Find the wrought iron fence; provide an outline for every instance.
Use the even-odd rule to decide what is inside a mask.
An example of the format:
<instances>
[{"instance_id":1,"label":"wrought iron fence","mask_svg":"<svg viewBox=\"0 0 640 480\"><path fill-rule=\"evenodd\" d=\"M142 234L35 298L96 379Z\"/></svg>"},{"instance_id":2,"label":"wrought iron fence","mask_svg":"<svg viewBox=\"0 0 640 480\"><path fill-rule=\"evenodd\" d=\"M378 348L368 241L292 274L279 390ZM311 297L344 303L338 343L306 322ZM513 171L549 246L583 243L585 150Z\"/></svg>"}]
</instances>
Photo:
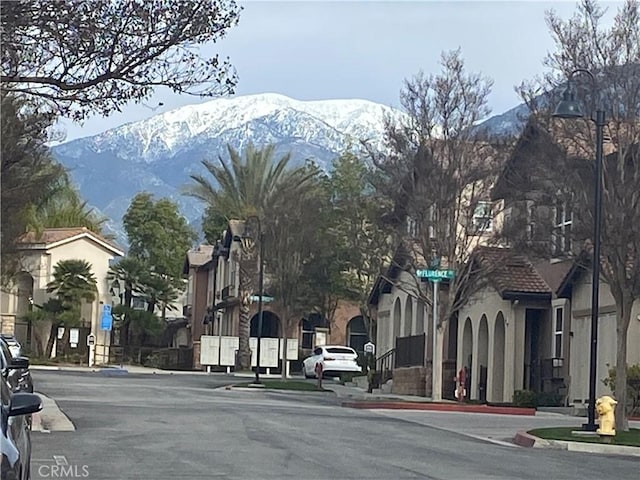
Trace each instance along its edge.
<instances>
[{"instance_id":1,"label":"wrought iron fence","mask_svg":"<svg viewBox=\"0 0 640 480\"><path fill-rule=\"evenodd\" d=\"M424 365L425 349L425 342L426 338L424 333L419 335L404 337L396 337L395 358L395 368L401 367L422 366Z\"/></svg>"}]
</instances>

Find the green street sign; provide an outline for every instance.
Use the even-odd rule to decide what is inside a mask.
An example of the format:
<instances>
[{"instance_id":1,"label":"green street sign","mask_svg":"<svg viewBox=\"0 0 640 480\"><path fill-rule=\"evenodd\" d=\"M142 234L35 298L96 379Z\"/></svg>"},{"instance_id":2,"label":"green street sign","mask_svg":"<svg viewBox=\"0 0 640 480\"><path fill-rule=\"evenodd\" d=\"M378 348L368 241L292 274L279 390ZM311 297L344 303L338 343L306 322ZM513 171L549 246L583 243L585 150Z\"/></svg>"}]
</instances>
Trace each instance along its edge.
<instances>
[{"instance_id":1,"label":"green street sign","mask_svg":"<svg viewBox=\"0 0 640 480\"><path fill-rule=\"evenodd\" d=\"M416 275L421 278L426 278L432 281L439 281L443 279L453 279L456 273L452 270L435 270L419 269L416 271Z\"/></svg>"},{"instance_id":2,"label":"green street sign","mask_svg":"<svg viewBox=\"0 0 640 480\"><path fill-rule=\"evenodd\" d=\"M269 303L273 302L274 298L269 296L266 296L266 295L262 297L262 302L265 303ZM253 302L257 302L260 300L260 296L258 295L254 295L250 296L250 301Z\"/></svg>"}]
</instances>

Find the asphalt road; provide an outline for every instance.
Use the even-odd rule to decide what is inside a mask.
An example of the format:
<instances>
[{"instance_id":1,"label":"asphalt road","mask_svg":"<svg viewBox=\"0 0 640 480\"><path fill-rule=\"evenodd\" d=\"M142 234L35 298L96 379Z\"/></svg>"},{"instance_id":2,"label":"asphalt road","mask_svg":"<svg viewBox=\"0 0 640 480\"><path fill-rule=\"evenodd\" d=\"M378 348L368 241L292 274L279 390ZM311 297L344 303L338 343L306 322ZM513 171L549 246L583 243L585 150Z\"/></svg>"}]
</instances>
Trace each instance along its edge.
<instances>
[{"instance_id":1,"label":"asphalt road","mask_svg":"<svg viewBox=\"0 0 640 480\"><path fill-rule=\"evenodd\" d=\"M105 377L95 373L33 372L38 390L53 398L77 427L73 432L33 433L32 479L59 478L178 480L219 478L251 480L274 479L440 479L444 480L533 479L596 479L639 480L638 459L499 445L461 434L460 420L456 432L446 430L442 423L431 426L428 417L351 409L339 407L331 393L275 393L264 391L230 391L215 388L229 383L228 378L212 376L131 375L119 377ZM473 418L475 432L479 430L477 414ZM486 422L496 422L500 419L487 418Z\"/></svg>"}]
</instances>

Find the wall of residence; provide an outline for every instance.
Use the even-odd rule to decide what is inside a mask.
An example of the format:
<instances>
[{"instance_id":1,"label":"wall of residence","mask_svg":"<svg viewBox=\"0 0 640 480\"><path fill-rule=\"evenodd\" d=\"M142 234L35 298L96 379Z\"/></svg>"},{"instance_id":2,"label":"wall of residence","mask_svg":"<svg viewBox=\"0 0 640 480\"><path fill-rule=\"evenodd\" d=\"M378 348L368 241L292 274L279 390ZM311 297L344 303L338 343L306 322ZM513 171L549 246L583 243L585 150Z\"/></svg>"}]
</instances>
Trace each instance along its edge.
<instances>
[{"instance_id":1,"label":"wall of residence","mask_svg":"<svg viewBox=\"0 0 640 480\"><path fill-rule=\"evenodd\" d=\"M358 303L340 300L334 314L334 321L329 335L330 343L336 345L348 345L348 324L352 318L362 315Z\"/></svg>"},{"instance_id":2,"label":"wall of residence","mask_svg":"<svg viewBox=\"0 0 640 480\"><path fill-rule=\"evenodd\" d=\"M429 335L430 313L424 302L418 299L416 293L419 284L423 288L428 284L418 283L414 275L401 270L395 283L390 294L381 294L378 302L376 316L378 325L377 332L377 356L381 355L395 347L395 338L423 334L426 330Z\"/></svg>"},{"instance_id":3,"label":"wall of residence","mask_svg":"<svg viewBox=\"0 0 640 480\"><path fill-rule=\"evenodd\" d=\"M591 314L591 290L592 286L590 275L580 275L573 287L571 309L570 364L570 374L571 382L569 390L569 402L578 406L587 402L588 396L589 370L590 360ZM601 381L608 376L608 369L616 364L617 341L616 336L616 311L615 302L607 284L601 282L599 293L599 311L597 373L596 396L612 393ZM640 364L640 300L636 300L632 309L627 341L627 365Z\"/></svg>"},{"instance_id":4,"label":"wall of residence","mask_svg":"<svg viewBox=\"0 0 640 480\"><path fill-rule=\"evenodd\" d=\"M190 320L192 341L198 341L205 330L205 326L203 323L209 305L207 303L208 277L208 271L198 268L193 270L194 283L193 284L194 292L192 308L192 314Z\"/></svg>"},{"instance_id":5,"label":"wall of residence","mask_svg":"<svg viewBox=\"0 0 640 480\"><path fill-rule=\"evenodd\" d=\"M471 373L471 386L469 394L471 399L480 398L479 385L481 364L487 368L487 400L493 402L508 402L512 400L513 392L523 388L525 353L525 307L503 299L495 289L488 287L474 295L459 312L458 326L457 371L466 366Z\"/></svg>"},{"instance_id":6,"label":"wall of residence","mask_svg":"<svg viewBox=\"0 0 640 480\"><path fill-rule=\"evenodd\" d=\"M103 304L111 304L112 299L109 290L107 275L109 268L109 263L114 257L113 253L102 248L92 241L86 238L81 238L68 243L57 246L48 250L24 250L23 255L24 271L29 273L33 279L33 303L40 306L52 296L46 290L47 285L51 280L55 265L64 260L82 259L91 264L91 270L97 281L97 298L93 303L84 305L81 311L81 315L86 323L91 325L92 332L96 335L96 359L107 358L107 347L110 343L110 332L100 330L100 320ZM16 318L20 302L24 303L24 299L19 298L17 287L15 286L10 292L4 292L2 304L3 332L9 330L8 321L12 316L14 321L20 321ZM43 348L47 341L49 325L34 329L35 340L41 342Z\"/></svg>"}]
</instances>

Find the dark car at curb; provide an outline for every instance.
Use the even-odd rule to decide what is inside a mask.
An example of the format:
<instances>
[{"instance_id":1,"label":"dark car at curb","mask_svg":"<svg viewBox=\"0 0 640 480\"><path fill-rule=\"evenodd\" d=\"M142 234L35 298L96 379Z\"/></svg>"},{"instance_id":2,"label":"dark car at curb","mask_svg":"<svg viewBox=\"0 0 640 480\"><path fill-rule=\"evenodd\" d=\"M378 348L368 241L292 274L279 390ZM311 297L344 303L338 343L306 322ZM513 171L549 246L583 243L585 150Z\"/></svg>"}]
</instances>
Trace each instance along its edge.
<instances>
[{"instance_id":1,"label":"dark car at curb","mask_svg":"<svg viewBox=\"0 0 640 480\"><path fill-rule=\"evenodd\" d=\"M0 359L1 367L0 390L1 388L0 403L0 451L1 457L0 480L28 480L30 476L31 450L31 415L43 409L41 399L36 394L21 392L13 392L8 380L10 369L2 354Z\"/></svg>"},{"instance_id":2,"label":"dark car at curb","mask_svg":"<svg viewBox=\"0 0 640 480\"><path fill-rule=\"evenodd\" d=\"M13 354L8 343L3 336L0 340L0 361L2 361L3 367L7 369L5 378L12 392L22 392L33 393L33 382L29 368L29 358L22 356Z\"/></svg>"}]
</instances>

